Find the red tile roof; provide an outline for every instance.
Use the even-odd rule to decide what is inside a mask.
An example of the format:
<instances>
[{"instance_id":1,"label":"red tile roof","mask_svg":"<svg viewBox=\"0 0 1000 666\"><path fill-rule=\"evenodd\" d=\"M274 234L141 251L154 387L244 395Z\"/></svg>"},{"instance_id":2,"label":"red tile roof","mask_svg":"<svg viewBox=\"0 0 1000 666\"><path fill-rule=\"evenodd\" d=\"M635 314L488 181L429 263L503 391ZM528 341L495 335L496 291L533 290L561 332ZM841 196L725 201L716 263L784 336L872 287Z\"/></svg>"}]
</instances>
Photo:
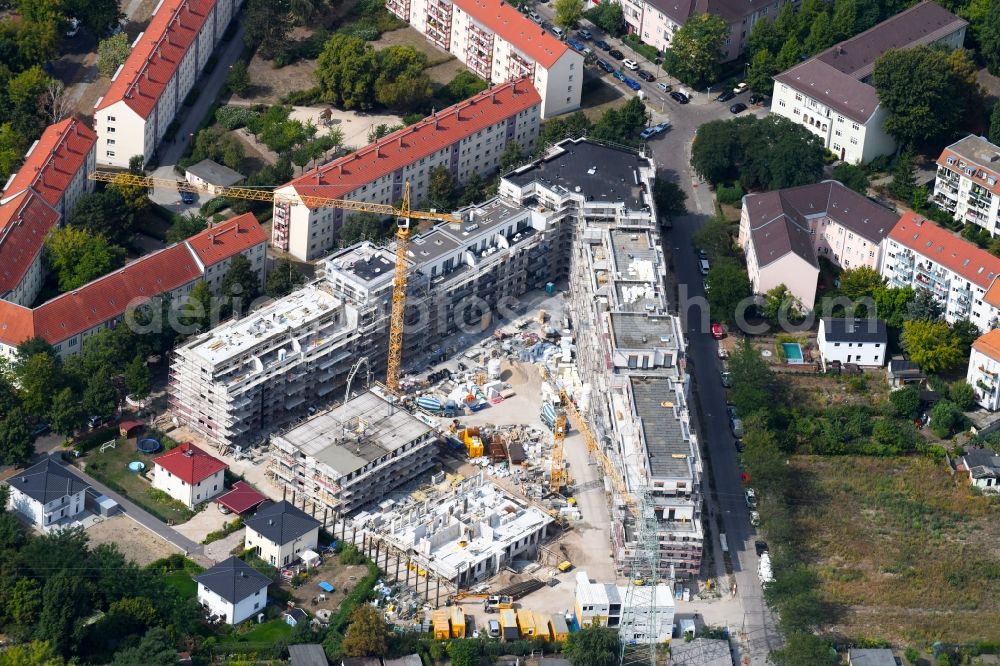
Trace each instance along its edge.
<instances>
[{"instance_id":1,"label":"red tile roof","mask_svg":"<svg viewBox=\"0 0 1000 666\"><path fill-rule=\"evenodd\" d=\"M69 118L48 127L26 157L23 165L5 188L0 198L6 198L30 187L36 192L52 207L56 207L70 183L79 171L87 167L87 156L94 147L97 139L96 133L79 119Z\"/></svg>"},{"instance_id":2,"label":"red tile roof","mask_svg":"<svg viewBox=\"0 0 1000 666\"><path fill-rule=\"evenodd\" d=\"M229 467L226 463L210 455L191 443L184 443L153 460L154 464L162 467L188 484L193 485Z\"/></svg>"},{"instance_id":3,"label":"red tile roof","mask_svg":"<svg viewBox=\"0 0 1000 666\"><path fill-rule=\"evenodd\" d=\"M1000 360L1000 329L994 329L979 337L973 343L971 347L994 359Z\"/></svg>"},{"instance_id":4,"label":"red tile roof","mask_svg":"<svg viewBox=\"0 0 1000 666\"><path fill-rule=\"evenodd\" d=\"M224 506L234 513L241 514L249 510L267 500L268 498L250 485L242 481L237 481L232 487L231 491L217 498L216 502L221 505Z\"/></svg>"},{"instance_id":5,"label":"red tile roof","mask_svg":"<svg viewBox=\"0 0 1000 666\"><path fill-rule=\"evenodd\" d=\"M260 244L267 242L267 234L252 213L245 213L215 225L209 229L189 239L188 243L205 266L209 266L229 258Z\"/></svg>"},{"instance_id":6,"label":"red tile roof","mask_svg":"<svg viewBox=\"0 0 1000 666\"><path fill-rule=\"evenodd\" d=\"M362 186L404 167L459 141L464 138L540 103L540 96L527 77L492 87L469 99L447 108L416 124L388 135L374 144L310 171L282 187L292 187L299 196L342 197Z\"/></svg>"},{"instance_id":7,"label":"red tile roof","mask_svg":"<svg viewBox=\"0 0 1000 666\"><path fill-rule=\"evenodd\" d=\"M25 191L14 197L0 207L0 295L11 291L19 285L42 249L49 232L59 221L59 214L44 201L42 197L29 190Z\"/></svg>"},{"instance_id":8,"label":"red tile roof","mask_svg":"<svg viewBox=\"0 0 1000 666\"><path fill-rule=\"evenodd\" d=\"M985 294L983 300L988 304L996 308L1000 309L1000 280L995 280Z\"/></svg>"},{"instance_id":9,"label":"red tile roof","mask_svg":"<svg viewBox=\"0 0 1000 666\"><path fill-rule=\"evenodd\" d=\"M454 0L454 4L482 25L490 30L543 67L550 69L570 48L520 12L511 4L502 0Z\"/></svg>"},{"instance_id":10,"label":"red tile roof","mask_svg":"<svg viewBox=\"0 0 1000 666\"><path fill-rule=\"evenodd\" d=\"M1000 272L1000 259L959 236L912 212L906 212L890 233L889 238L923 256L945 267L969 281L985 289L989 289Z\"/></svg>"},{"instance_id":11,"label":"red tile roof","mask_svg":"<svg viewBox=\"0 0 1000 666\"><path fill-rule=\"evenodd\" d=\"M148 118L187 51L194 42L215 3L215 0L164 0L97 108L101 110L122 100L141 117Z\"/></svg>"},{"instance_id":12,"label":"red tile roof","mask_svg":"<svg viewBox=\"0 0 1000 666\"><path fill-rule=\"evenodd\" d=\"M6 301L0 300L0 343L11 346L15 346L35 335L33 318L31 309Z\"/></svg>"}]
</instances>

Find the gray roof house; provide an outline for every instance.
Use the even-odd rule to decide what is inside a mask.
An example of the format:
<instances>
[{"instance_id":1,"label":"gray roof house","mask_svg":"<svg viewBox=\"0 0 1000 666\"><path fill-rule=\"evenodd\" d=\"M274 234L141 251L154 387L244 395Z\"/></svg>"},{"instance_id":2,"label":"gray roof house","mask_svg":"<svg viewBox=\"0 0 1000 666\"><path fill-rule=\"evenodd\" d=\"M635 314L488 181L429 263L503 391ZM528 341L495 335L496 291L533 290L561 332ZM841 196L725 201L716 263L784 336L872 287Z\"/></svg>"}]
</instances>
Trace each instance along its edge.
<instances>
[{"instance_id":1,"label":"gray roof house","mask_svg":"<svg viewBox=\"0 0 1000 666\"><path fill-rule=\"evenodd\" d=\"M234 186L246 179L244 175L209 159L205 159L185 169L185 179L193 185L204 187L214 194L219 194L222 188Z\"/></svg>"},{"instance_id":2,"label":"gray roof house","mask_svg":"<svg viewBox=\"0 0 1000 666\"><path fill-rule=\"evenodd\" d=\"M330 666L322 646L317 644L288 645L289 657L292 666Z\"/></svg>"},{"instance_id":3,"label":"gray roof house","mask_svg":"<svg viewBox=\"0 0 1000 666\"><path fill-rule=\"evenodd\" d=\"M246 528L246 547L253 550L264 560L275 566L287 565L297 559L303 551L317 548L320 522L285 500L259 509L255 515L244 520Z\"/></svg>"},{"instance_id":4,"label":"gray roof house","mask_svg":"<svg viewBox=\"0 0 1000 666\"><path fill-rule=\"evenodd\" d=\"M992 492L1000 492L1000 455L988 448L971 448L965 452L961 460L962 468L968 472L971 484L979 488Z\"/></svg>"},{"instance_id":5,"label":"gray roof house","mask_svg":"<svg viewBox=\"0 0 1000 666\"><path fill-rule=\"evenodd\" d=\"M883 648L884 649L849 649L849 666L898 666L898 663L891 650Z\"/></svg>"},{"instance_id":6,"label":"gray roof house","mask_svg":"<svg viewBox=\"0 0 1000 666\"><path fill-rule=\"evenodd\" d=\"M46 531L66 525L85 508L85 491L89 486L69 470L51 458L46 459L10 478L6 482L10 489L8 507L19 512L39 529Z\"/></svg>"},{"instance_id":7,"label":"gray roof house","mask_svg":"<svg viewBox=\"0 0 1000 666\"><path fill-rule=\"evenodd\" d=\"M198 600L211 614L219 617L229 624L235 625L250 617L256 612L262 611L266 603L266 589L272 581L269 577L259 572L242 560L234 556L221 562L194 578L198 585Z\"/></svg>"}]
</instances>

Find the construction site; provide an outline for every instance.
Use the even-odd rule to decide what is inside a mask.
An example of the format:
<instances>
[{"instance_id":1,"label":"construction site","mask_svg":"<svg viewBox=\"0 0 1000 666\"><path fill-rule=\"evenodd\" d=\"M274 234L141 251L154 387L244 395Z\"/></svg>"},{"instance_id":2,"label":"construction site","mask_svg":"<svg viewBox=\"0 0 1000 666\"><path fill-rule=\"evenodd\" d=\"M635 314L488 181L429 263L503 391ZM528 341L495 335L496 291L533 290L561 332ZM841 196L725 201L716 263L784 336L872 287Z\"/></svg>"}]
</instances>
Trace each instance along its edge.
<instances>
[{"instance_id":1,"label":"construction site","mask_svg":"<svg viewBox=\"0 0 1000 666\"><path fill-rule=\"evenodd\" d=\"M679 320L664 293L665 263L651 193L655 165L641 154L584 140L567 140L542 158L502 177L497 198L461 212L410 240L404 232L387 248L364 242L324 260L315 283L241 320L196 337L177 350L171 372L178 414L221 448L250 447L266 452L266 476L277 493L318 516L335 536L359 541L391 575L391 552L414 589L430 607L457 602L471 615L522 608L537 614L522 620L535 626L556 616L584 625L577 595L584 578L600 586L615 586L622 642L655 658L656 645L668 639L675 595L700 569L702 553L702 461L688 411L689 381L684 371L685 342Z\"/></svg>"}]
</instances>

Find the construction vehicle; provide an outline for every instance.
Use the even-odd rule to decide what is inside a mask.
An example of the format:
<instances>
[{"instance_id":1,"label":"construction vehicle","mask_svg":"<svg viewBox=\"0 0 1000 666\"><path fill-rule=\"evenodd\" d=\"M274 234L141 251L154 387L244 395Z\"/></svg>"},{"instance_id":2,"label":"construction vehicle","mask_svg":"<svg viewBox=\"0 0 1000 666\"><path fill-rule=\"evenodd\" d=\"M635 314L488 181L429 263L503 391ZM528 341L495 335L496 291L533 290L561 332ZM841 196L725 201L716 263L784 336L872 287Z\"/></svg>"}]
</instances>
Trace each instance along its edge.
<instances>
[{"instance_id":1,"label":"construction vehicle","mask_svg":"<svg viewBox=\"0 0 1000 666\"><path fill-rule=\"evenodd\" d=\"M573 565L569 560L560 563L557 567L560 572L565 572L571 569Z\"/></svg>"},{"instance_id":2,"label":"construction vehicle","mask_svg":"<svg viewBox=\"0 0 1000 666\"><path fill-rule=\"evenodd\" d=\"M410 185L408 181L404 185L402 199L399 207L389 205L343 199L293 194L279 194L268 188L238 187L225 187L211 193L225 198L304 205L314 208L332 208L397 217L396 254L389 336L389 349L386 379L386 387L391 394L398 395L402 348L407 280L407 257L411 219L433 220L460 223L462 218L446 213L411 210L410 204ZM160 178L121 172L97 170L89 173L88 178L96 181L140 186L148 188L159 186L177 189L181 192L209 191L208 186L197 185L168 178Z\"/></svg>"},{"instance_id":3,"label":"construction vehicle","mask_svg":"<svg viewBox=\"0 0 1000 666\"><path fill-rule=\"evenodd\" d=\"M550 490L553 494L560 494L562 489L566 484L564 465L564 441L566 433L567 420L565 414L558 414L553 429L553 444L551 465Z\"/></svg>"},{"instance_id":4,"label":"construction vehicle","mask_svg":"<svg viewBox=\"0 0 1000 666\"><path fill-rule=\"evenodd\" d=\"M504 595L489 595L484 601L484 612L490 613L513 608L513 601L512 597Z\"/></svg>"}]
</instances>

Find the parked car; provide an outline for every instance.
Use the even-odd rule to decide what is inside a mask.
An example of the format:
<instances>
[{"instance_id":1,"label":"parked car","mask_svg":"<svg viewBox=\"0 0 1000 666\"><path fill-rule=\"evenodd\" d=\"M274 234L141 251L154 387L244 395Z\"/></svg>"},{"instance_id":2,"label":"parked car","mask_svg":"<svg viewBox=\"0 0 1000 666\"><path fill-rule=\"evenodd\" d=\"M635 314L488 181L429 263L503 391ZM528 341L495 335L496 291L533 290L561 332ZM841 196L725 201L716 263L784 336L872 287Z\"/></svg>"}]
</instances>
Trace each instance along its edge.
<instances>
[{"instance_id":1,"label":"parked car","mask_svg":"<svg viewBox=\"0 0 1000 666\"><path fill-rule=\"evenodd\" d=\"M655 81L656 77L648 71L641 69L637 71L637 76L642 79L648 82L651 82Z\"/></svg>"},{"instance_id":2,"label":"parked car","mask_svg":"<svg viewBox=\"0 0 1000 666\"><path fill-rule=\"evenodd\" d=\"M612 49L608 51L608 52L611 57L617 60L624 60L624 54L620 51L616 49Z\"/></svg>"},{"instance_id":3,"label":"parked car","mask_svg":"<svg viewBox=\"0 0 1000 666\"><path fill-rule=\"evenodd\" d=\"M632 71L638 70L638 63L631 59L623 59L622 65L626 68Z\"/></svg>"},{"instance_id":4,"label":"parked car","mask_svg":"<svg viewBox=\"0 0 1000 666\"><path fill-rule=\"evenodd\" d=\"M755 550L758 557L764 553L768 552L768 547L765 541L757 540L755 543Z\"/></svg>"},{"instance_id":5,"label":"parked car","mask_svg":"<svg viewBox=\"0 0 1000 666\"><path fill-rule=\"evenodd\" d=\"M734 445L738 453L742 453L744 449L744 445L742 439L735 439L734 437Z\"/></svg>"},{"instance_id":6,"label":"parked car","mask_svg":"<svg viewBox=\"0 0 1000 666\"><path fill-rule=\"evenodd\" d=\"M730 428L735 438L740 439L743 435L743 425L741 419L735 418L730 418Z\"/></svg>"},{"instance_id":7,"label":"parked car","mask_svg":"<svg viewBox=\"0 0 1000 666\"><path fill-rule=\"evenodd\" d=\"M614 72L614 68L606 61L602 59L598 59L596 65L602 70L608 73Z\"/></svg>"},{"instance_id":8,"label":"parked car","mask_svg":"<svg viewBox=\"0 0 1000 666\"><path fill-rule=\"evenodd\" d=\"M718 358L723 360L729 358L729 353L726 348L722 346L718 346L717 353ZM707 288L706 291L707 294Z\"/></svg>"},{"instance_id":9,"label":"parked car","mask_svg":"<svg viewBox=\"0 0 1000 666\"><path fill-rule=\"evenodd\" d=\"M733 419L737 419L738 415L736 407L733 405L727 405L726 410L728 418Z\"/></svg>"},{"instance_id":10,"label":"parked car","mask_svg":"<svg viewBox=\"0 0 1000 666\"><path fill-rule=\"evenodd\" d=\"M737 95L731 91L723 91L716 99L716 101L721 102L726 102L732 99Z\"/></svg>"},{"instance_id":11,"label":"parked car","mask_svg":"<svg viewBox=\"0 0 1000 666\"><path fill-rule=\"evenodd\" d=\"M80 26L80 22L77 18L73 17L69 19L69 27L65 34L66 37L73 37L79 32Z\"/></svg>"},{"instance_id":12,"label":"parked car","mask_svg":"<svg viewBox=\"0 0 1000 666\"><path fill-rule=\"evenodd\" d=\"M664 122L644 129L640 134L640 139L646 140L666 131L670 127L670 123Z\"/></svg>"},{"instance_id":13,"label":"parked car","mask_svg":"<svg viewBox=\"0 0 1000 666\"><path fill-rule=\"evenodd\" d=\"M722 340L725 336L725 332L723 326L718 322L713 322L711 325L711 333L713 337L717 340Z\"/></svg>"},{"instance_id":14,"label":"parked car","mask_svg":"<svg viewBox=\"0 0 1000 666\"><path fill-rule=\"evenodd\" d=\"M687 95L678 91L674 91L670 93L670 97L676 101L681 104L686 104L690 101Z\"/></svg>"},{"instance_id":15,"label":"parked car","mask_svg":"<svg viewBox=\"0 0 1000 666\"><path fill-rule=\"evenodd\" d=\"M628 77L624 77L623 81L628 87L635 91L641 90L641 84L634 80Z\"/></svg>"},{"instance_id":16,"label":"parked car","mask_svg":"<svg viewBox=\"0 0 1000 666\"><path fill-rule=\"evenodd\" d=\"M588 30L582 29L577 32L577 36L582 39L589 42L592 38L592 33Z\"/></svg>"},{"instance_id":17,"label":"parked car","mask_svg":"<svg viewBox=\"0 0 1000 666\"><path fill-rule=\"evenodd\" d=\"M750 96L748 102L752 105L758 105L763 103L765 99L763 95L754 93Z\"/></svg>"},{"instance_id":18,"label":"parked car","mask_svg":"<svg viewBox=\"0 0 1000 666\"><path fill-rule=\"evenodd\" d=\"M740 102L735 104L730 107L730 112L733 114L738 114L744 112L748 108L746 104Z\"/></svg>"},{"instance_id":19,"label":"parked car","mask_svg":"<svg viewBox=\"0 0 1000 666\"><path fill-rule=\"evenodd\" d=\"M594 42L595 46L604 51L610 51L612 47L606 41L602 40L598 40Z\"/></svg>"},{"instance_id":20,"label":"parked car","mask_svg":"<svg viewBox=\"0 0 1000 666\"><path fill-rule=\"evenodd\" d=\"M734 94L739 94L747 90L748 86L747 82L739 82L733 90Z\"/></svg>"},{"instance_id":21,"label":"parked car","mask_svg":"<svg viewBox=\"0 0 1000 666\"><path fill-rule=\"evenodd\" d=\"M578 40L573 38L568 38L566 41L567 45L577 51L582 51L586 48L584 44Z\"/></svg>"},{"instance_id":22,"label":"parked car","mask_svg":"<svg viewBox=\"0 0 1000 666\"><path fill-rule=\"evenodd\" d=\"M532 12L528 15L530 19L537 24L541 24L542 23L542 19L540 15L536 12Z\"/></svg>"},{"instance_id":23,"label":"parked car","mask_svg":"<svg viewBox=\"0 0 1000 666\"><path fill-rule=\"evenodd\" d=\"M755 492L753 488L747 488L745 491L745 500L748 508L756 510L757 506L757 500Z\"/></svg>"},{"instance_id":24,"label":"parked car","mask_svg":"<svg viewBox=\"0 0 1000 666\"><path fill-rule=\"evenodd\" d=\"M555 26L551 26L550 31L558 38L562 40L565 34L562 28Z\"/></svg>"},{"instance_id":25,"label":"parked car","mask_svg":"<svg viewBox=\"0 0 1000 666\"><path fill-rule=\"evenodd\" d=\"M721 383L724 388L731 388L732 384L731 383L731 374L727 371L722 371L720 374L720 379Z\"/></svg>"},{"instance_id":26,"label":"parked car","mask_svg":"<svg viewBox=\"0 0 1000 666\"><path fill-rule=\"evenodd\" d=\"M180 190L180 196L183 203L189 205L195 203L196 199L195 193L189 190Z\"/></svg>"},{"instance_id":27,"label":"parked car","mask_svg":"<svg viewBox=\"0 0 1000 666\"><path fill-rule=\"evenodd\" d=\"M672 90L672 86L669 84L661 82L660 82L658 83L657 84L658 88L663 92L669 92Z\"/></svg>"},{"instance_id":28,"label":"parked car","mask_svg":"<svg viewBox=\"0 0 1000 666\"><path fill-rule=\"evenodd\" d=\"M624 74L621 72L622 71L617 69L612 72L612 76L617 79L624 82L626 78Z\"/></svg>"},{"instance_id":29,"label":"parked car","mask_svg":"<svg viewBox=\"0 0 1000 666\"><path fill-rule=\"evenodd\" d=\"M706 259L699 259L699 269L702 275L707 275L711 268L709 261Z\"/></svg>"},{"instance_id":30,"label":"parked car","mask_svg":"<svg viewBox=\"0 0 1000 666\"><path fill-rule=\"evenodd\" d=\"M753 527L758 527L760 524L760 516L758 511L752 510L750 513L750 522Z\"/></svg>"},{"instance_id":31,"label":"parked car","mask_svg":"<svg viewBox=\"0 0 1000 666\"><path fill-rule=\"evenodd\" d=\"M107 417L95 415L90 415L88 418L88 428L92 430L96 429L102 426L108 419Z\"/></svg>"}]
</instances>

